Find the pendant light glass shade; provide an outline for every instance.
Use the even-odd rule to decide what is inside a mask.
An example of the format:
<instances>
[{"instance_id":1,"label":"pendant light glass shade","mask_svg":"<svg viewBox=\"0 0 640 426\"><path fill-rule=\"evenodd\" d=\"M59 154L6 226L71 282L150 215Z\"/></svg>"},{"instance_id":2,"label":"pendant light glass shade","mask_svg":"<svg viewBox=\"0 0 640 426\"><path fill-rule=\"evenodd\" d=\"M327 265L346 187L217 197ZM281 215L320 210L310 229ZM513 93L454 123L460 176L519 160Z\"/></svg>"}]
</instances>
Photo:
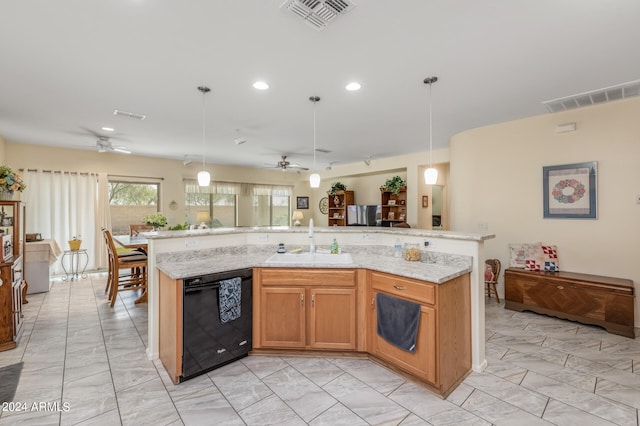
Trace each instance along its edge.
<instances>
[{"instance_id":1,"label":"pendant light glass shade","mask_svg":"<svg viewBox=\"0 0 640 426\"><path fill-rule=\"evenodd\" d=\"M430 167L424 171L424 176L425 184L430 185L435 185L437 181L438 173L437 169Z\"/></svg>"},{"instance_id":2,"label":"pendant light glass shade","mask_svg":"<svg viewBox=\"0 0 640 426\"><path fill-rule=\"evenodd\" d=\"M197 178L199 186L209 186L211 178L210 179L210 174L207 170L203 170L199 172L198 171Z\"/></svg>"},{"instance_id":3,"label":"pendant light glass shade","mask_svg":"<svg viewBox=\"0 0 640 426\"><path fill-rule=\"evenodd\" d=\"M431 89L432 83L434 83L439 79L434 76L425 78L423 82L429 85L429 150L430 164L429 168L425 170L424 175L425 184L430 185L436 184L438 175L438 171L433 167L432 160L432 98Z\"/></svg>"},{"instance_id":4,"label":"pendant light glass shade","mask_svg":"<svg viewBox=\"0 0 640 426\"><path fill-rule=\"evenodd\" d=\"M310 175L310 187L313 188L319 188L321 179L320 175L318 173L314 173Z\"/></svg>"},{"instance_id":5,"label":"pendant light glass shade","mask_svg":"<svg viewBox=\"0 0 640 426\"><path fill-rule=\"evenodd\" d=\"M197 88L202 94L202 170L197 174L197 178L199 186L209 186L211 178L210 174L205 168L205 152L206 130L205 100L205 96L211 89L205 86L200 86Z\"/></svg>"},{"instance_id":6,"label":"pendant light glass shade","mask_svg":"<svg viewBox=\"0 0 640 426\"><path fill-rule=\"evenodd\" d=\"M312 188L319 188L321 179L320 175L316 171L315 173L316 167L316 117L315 104L320 101L320 97L316 96L312 96L308 98L314 104L313 123L313 152L314 160L313 167L314 173L311 174L309 178L310 186Z\"/></svg>"}]
</instances>

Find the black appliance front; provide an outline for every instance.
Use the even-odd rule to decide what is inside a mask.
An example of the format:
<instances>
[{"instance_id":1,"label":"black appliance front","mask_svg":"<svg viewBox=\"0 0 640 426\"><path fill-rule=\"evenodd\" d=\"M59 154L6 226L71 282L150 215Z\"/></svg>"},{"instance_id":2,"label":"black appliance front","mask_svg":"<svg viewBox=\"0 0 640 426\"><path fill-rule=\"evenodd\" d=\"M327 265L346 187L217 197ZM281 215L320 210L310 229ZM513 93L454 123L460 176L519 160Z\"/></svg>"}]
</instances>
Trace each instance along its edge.
<instances>
[{"instance_id":1,"label":"black appliance front","mask_svg":"<svg viewBox=\"0 0 640 426\"><path fill-rule=\"evenodd\" d=\"M252 350L252 268L207 275L184 280L183 317L183 373L181 379L183 381L207 372L246 356ZM234 278L241 277L241 313L239 318L225 323L221 323L219 311L219 293L220 281Z\"/></svg>"}]
</instances>

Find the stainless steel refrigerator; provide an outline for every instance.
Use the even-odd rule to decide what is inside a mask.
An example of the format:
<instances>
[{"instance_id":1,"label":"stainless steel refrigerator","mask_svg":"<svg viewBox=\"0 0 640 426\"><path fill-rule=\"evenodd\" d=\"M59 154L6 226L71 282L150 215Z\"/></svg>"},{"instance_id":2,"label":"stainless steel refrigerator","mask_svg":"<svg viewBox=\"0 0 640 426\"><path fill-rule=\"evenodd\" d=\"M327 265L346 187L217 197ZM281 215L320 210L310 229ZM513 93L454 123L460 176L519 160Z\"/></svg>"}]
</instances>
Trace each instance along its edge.
<instances>
[{"instance_id":1,"label":"stainless steel refrigerator","mask_svg":"<svg viewBox=\"0 0 640 426\"><path fill-rule=\"evenodd\" d=\"M381 226L381 221L382 217L380 205L347 205L347 226Z\"/></svg>"}]
</instances>

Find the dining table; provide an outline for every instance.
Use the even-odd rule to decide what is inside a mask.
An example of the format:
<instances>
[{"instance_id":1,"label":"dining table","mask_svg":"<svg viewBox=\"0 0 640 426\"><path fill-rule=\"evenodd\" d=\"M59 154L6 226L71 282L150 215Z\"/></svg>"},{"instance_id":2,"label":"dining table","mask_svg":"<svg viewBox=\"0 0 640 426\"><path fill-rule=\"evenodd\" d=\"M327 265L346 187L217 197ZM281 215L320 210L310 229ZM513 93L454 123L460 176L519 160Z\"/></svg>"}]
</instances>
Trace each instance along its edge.
<instances>
[{"instance_id":1,"label":"dining table","mask_svg":"<svg viewBox=\"0 0 640 426\"><path fill-rule=\"evenodd\" d=\"M146 237L139 235L134 236L126 235L113 235L113 239L116 243L122 247L132 249L144 249L146 253L148 243L148 239Z\"/></svg>"}]
</instances>

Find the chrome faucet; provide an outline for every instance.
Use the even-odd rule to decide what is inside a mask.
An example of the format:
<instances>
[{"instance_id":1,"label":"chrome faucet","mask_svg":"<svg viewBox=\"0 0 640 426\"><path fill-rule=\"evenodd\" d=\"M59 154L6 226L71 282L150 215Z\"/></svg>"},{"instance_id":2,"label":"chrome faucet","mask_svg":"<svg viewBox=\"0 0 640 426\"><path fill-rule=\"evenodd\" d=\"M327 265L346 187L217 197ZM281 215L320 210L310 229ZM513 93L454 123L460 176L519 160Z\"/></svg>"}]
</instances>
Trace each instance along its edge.
<instances>
[{"instance_id":1,"label":"chrome faucet","mask_svg":"<svg viewBox=\"0 0 640 426\"><path fill-rule=\"evenodd\" d=\"M309 252L311 253L315 253L314 233L314 228L313 219L312 217L309 221L309 231L308 238L310 239Z\"/></svg>"}]
</instances>

